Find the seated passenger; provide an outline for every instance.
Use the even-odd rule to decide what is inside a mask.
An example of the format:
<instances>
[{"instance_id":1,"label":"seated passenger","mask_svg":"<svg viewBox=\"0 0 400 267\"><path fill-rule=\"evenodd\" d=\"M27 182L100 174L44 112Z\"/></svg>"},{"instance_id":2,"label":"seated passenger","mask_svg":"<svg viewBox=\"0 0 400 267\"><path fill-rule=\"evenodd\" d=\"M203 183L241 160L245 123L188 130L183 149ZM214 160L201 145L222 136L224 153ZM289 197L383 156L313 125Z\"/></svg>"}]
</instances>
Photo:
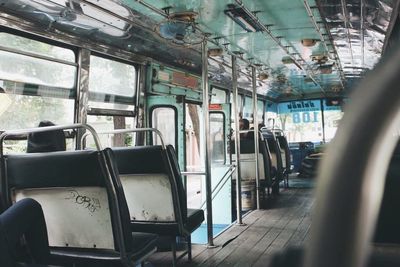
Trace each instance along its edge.
<instances>
[{"instance_id":1,"label":"seated passenger","mask_svg":"<svg viewBox=\"0 0 400 267\"><path fill-rule=\"evenodd\" d=\"M239 130L249 130L250 123L249 122L247 119L240 119L239 124ZM248 132L244 133L240 133L240 138L242 139L247 138Z\"/></svg>"},{"instance_id":2,"label":"seated passenger","mask_svg":"<svg viewBox=\"0 0 400 267\"><path fill-rule=\"evenodd\" d=\"M16 255L17 245L23 235L26 241L29 252L28 253L32 258L33 263L44 263L48 260L49 254L49 248L46 225L44 218L43 212L39 203L32 199L27 198L19 201L5 211L0 216L0 262L2 267L9 267L16 266L17 259Z\"/></svg>"},{"instance_id":3,"label":"seated passenger","mask_svg":"<svg viewBox=\"0 0 400 267\"><path fill-rule=\"evenodd\" d=\"M51 152L56 151L66 151L66 145L65 136L63 130L56 130L54 131L41 132L33 133L29 134L28 138L27 153ZM38 126L41 127L52 126L56 125L50 121L45 121L40 122Z\"/></svg>"}]
</instances>

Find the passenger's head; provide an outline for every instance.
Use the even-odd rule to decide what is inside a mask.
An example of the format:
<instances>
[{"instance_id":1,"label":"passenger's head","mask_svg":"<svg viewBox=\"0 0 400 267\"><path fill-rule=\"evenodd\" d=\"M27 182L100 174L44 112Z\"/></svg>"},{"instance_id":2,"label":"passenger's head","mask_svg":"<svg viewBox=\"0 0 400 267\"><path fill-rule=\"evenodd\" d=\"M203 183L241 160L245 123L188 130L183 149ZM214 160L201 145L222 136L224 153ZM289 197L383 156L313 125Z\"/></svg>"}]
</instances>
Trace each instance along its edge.
<instances>
[{"instance_id":1,"label":"passenger's head","mask_svg":"<svg viewBox=\"0 0 400 267\"><path fill-rule=\"evenodd\" d=\"M250 125L249 121L246 119L241 119L239 122L239 129L242 130L248 130Z\"/></svg>"},{"instance_id":2,"label":"passenger's head","mask_svg":"<svg viewBox=\"0 0 400 267\"><path fill-rule=\"evenodd\" d=\"M51 131L33 133L29 134L28 139L27 152L30 153L46 152L61 151L65 151L66 149L65 135L63 130L55 130ZM40 122L38 126L41 127L52 126L56 125L50 121L45 120Z\"/></svg>"}]
</instances>

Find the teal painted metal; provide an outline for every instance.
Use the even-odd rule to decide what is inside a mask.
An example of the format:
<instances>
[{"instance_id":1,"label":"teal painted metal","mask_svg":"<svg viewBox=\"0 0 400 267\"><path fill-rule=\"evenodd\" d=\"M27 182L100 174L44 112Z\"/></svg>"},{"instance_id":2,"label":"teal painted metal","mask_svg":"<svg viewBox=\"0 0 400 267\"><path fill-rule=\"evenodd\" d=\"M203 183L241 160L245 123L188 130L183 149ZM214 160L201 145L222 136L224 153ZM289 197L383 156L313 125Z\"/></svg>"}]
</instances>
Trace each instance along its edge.
<instances>
[{"instance_id":1,"label":"teal painted metal","mask_svg":"<svg viewBox=\"0 0 400 267\"><path fill-rule=\"evenodd\" d=\"M313 47L302 46L301 39L314 39L319 40L320 36L308 14L303 0L260 1L248 0L242 0L245 7L256 12L261 23L269 25L269 28L274 36L279 38L283 45L291 47L289 51L298 55L305 60L305 65L308 71L300 70L295 64L284 64L281 59L288 55L270 38L261 32L248 32L241 27L224 13L228 5L236 2L231 0L211 1L194 0L190 1L170 0L159 1L153 0L146 0L145 2L159 9L170 7L169 12L193 11L199 13L196 22L203 32L211 33L211 38L219 37L225 43L230 43L227 47L231 51L241 51L246 59L251 58L253 62L262 63L268 70L270 77L263 89L258 90L274 98L289 95L297 95L299 99L308 94L319 93L323 90L333 95L337 94L340 86L340 76L336 68L329 74L322 73L318 63L312 59L312 55L329 55L325 48L333 48L327 37L327 47L319 43ZM133 0L122 0L125 4L159 22L166 18L159 15ZM319 22L323 20L316 8L315 0L308 0L308 4L311 8L315 21ZM308 82L307 72L313 73L318 85L313 82ZM238 60L240 70L246 70L247 64ZM323 35L327 34L325 27L320 26ZM329 60L330 64L334 64L334 60ZM209 47L216 46L209 43Z\"/></svg>"},{"instance_id":2,"label":"teal painted metal","mask_svg":"<svg viewBox=\"0 0 400 267\"><path fill-rule=\"evenodd\" d=\"M175 147L178 154L178 160L180 166L185 166L185 126L184 128L185 122L185 118L184 101L178 101L179 96L147 96L147 105L146 111L148 115L146 123L147 123L146 127L151 127L152 125L150 120L152 119L152 110L158 107L170 107L174 109L176 113L176 127L177 131L176 134L177 138L176 139L177 143Z\"/></svg>"},{"instance_id":3,"label":"teal painted metal","mask_svg":"<svg viewBox=\"0 0 400 267\"><path fill-rule=\"evenodd\" d=\"M235 54L238 58L239 72L238 83L240 88L251 91L250 67L260 64L259 72L268 74L270 79L257 82L257 92L277 101L286 101L292 99L307 99L324 96L338 96L348 92L380 59L382 48L390 37L396 16L392 15L392 11L397 9L396 0L369 0L368 4L358 0L209 0L122 0L106 1L80 0L71 6L68 1L40 1L20 0L18 1L3 1L1 8L4 14L4 27L33 33L44 37L142 64L149 62L157 62L200 75L202 66L199 42L206 36L208 48L215 47L224 48L224 54L209 60L210 82L215 82L226 88L232 86L232 78L230 74L231 61L230 57ZM183 26L181 17L172 15L186 11L192 12L194 22ZM190 35L197 37L196 44L184 45L182 39L191 41ZM180 20L178 27L165 27L172 20ZM315 46L305 44L302 39L317 40ZM243 27L238 23L240 19L254 25ZM2 47L4 51L15 53L13 48ZM166 93L165 88L158 88L162 93Z\"/></svg>"}]
</instances>

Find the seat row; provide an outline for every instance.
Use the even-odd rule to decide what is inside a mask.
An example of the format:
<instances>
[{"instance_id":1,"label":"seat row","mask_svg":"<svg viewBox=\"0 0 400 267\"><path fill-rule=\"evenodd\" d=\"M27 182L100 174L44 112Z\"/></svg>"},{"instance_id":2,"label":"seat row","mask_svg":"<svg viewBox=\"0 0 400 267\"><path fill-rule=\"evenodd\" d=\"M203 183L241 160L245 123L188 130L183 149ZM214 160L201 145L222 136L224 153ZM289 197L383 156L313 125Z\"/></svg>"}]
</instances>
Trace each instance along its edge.
<instances>
[{"instance_id":1,"label":"seat row","mask_svg":"<svg viewBox=\"0 0 400 267\"><path fill-rule=\"evenodd\" d=\"M265 193L270 194L270 190L274 194L278 194L280 183L284 181L285 188L289 186L288 180L291 169L291 163L289 146L285 136L279 131L273 131L263 128L260 132L259 138L258 165L258 169L260 181L260 186L259 190L264 194ZM240 138L240 162L241 166L240 171L242 180L254 180L256 175L255 170L255 149L254 138ZM234 140L230 144L232 159L236 159Z\"/></svg>"},{"instance_id":2,"label":"seat row","mask_svg":"<svg viewBox=\"0 0 400 267\"><path fill-rule=\"evenodd\" d=\"M20 200L28 198L33 199L41 205L47 229L49 248L49 256L44 264L72 264L84 266L101 263L107 266L119 265L132 266L143 263L146 258L156 251L158 236L166 236L170 240L173 257L172 265L176 266L176 237L184 237L187 241L187 251L181 257L187 254L191 260L191 245L190 234L199 227L204 219L204 211L187 209L186 196L175 152L172 146L144 146L139 147L111 148L92 150L65 151L1 155L1 192L3 204L7 207ZM40 131L60 129L60 126L42 127Z\"/></svg>"}]
</instances>

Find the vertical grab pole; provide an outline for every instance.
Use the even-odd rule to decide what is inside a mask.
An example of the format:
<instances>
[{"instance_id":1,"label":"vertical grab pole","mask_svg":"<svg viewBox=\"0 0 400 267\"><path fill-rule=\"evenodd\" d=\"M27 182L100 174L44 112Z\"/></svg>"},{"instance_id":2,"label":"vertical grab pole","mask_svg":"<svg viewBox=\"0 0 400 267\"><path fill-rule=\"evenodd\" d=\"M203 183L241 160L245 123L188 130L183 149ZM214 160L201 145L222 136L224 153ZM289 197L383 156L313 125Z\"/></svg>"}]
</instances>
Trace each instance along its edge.
<instances>
[{"instance_id":1,"label":"vertical grab pole","mask_svg":"<svg viewBox=\"0 0 400 267\"><path fill-rule=\"evenodd\" d=\"M208 74L208 59L207 42L205 39L202 43L202 71L203 111L204 137L205 142L204 143L205 167L205 180L206 194L207 224L207 228L208 246L210 247L214 246L213 241L213 230L212 207L212 198L211 175L211 166L209 146L211 140L210 138L209 115L209 97Z\"/></svg>"},{"instance_id":2,"label":"vertical grab pole","mask_svg":"<svg viewBox=\"0 0 400 267\"><path fill-rule=\"evenodd\" d=\"M320 101L321 110L322 126L322 141L325 145L326 140L325 135L325 116L324 103L322 98Z\"/></svg>"},{"instance_id":3,"label":"vertical grab pole","mask_svg":"<svg viewBox=\"0 0 400 267\"><path fill-rule=\"evenodd\" d=\"M258 120L258 106L257 108L258 101L257 97L256 76L256 70L255 66L251 66L252 72L252 85L253 93L252 91L253 105L253 124L254 130L255 160L255 171L256 193L256 201L257 209L260 209L260 194L259 161L259 156L258 158L259 150L259 141Z\"/></svg>"},{"instance_id":4,"label":"vertical grab pole","mask_svg":"<svg viewBox=\"0 0 400 267\"><path fill-rule=\"evenodd\" d=\"M237 220L237 224L242 226L242 217L241 213L242 209L241 196L241 188L240 153L240 144L239 121L239 109L238 96L237 77L237 73L236 56L232 55L232 78L233 100L234 111L235 129L235 141L236 163L237 167L236 168L236 186Z\"/></svg>"}]
</instances>

